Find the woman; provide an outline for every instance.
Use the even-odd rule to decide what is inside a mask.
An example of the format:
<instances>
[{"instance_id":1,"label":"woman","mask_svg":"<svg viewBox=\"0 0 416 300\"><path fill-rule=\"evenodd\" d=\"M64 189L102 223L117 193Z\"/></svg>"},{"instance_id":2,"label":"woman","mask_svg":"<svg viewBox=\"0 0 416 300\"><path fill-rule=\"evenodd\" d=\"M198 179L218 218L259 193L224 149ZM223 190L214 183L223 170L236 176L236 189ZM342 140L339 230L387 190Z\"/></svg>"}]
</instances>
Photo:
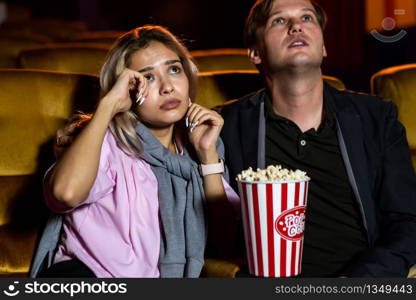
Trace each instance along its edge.
<instances>
[{"instance_id":1,"label":"woman","mask_svg":"<svg viewBox=\"0 0 416 300\"><path fill-rule=\"evenodd\" d=\"M198 277L202 268L206 237L204 210L205 202L210 212L211 204L219 202L230 211L230 200L239 200L223 179L222 144L218 137L224 121L219 114L192 103L196 86L196 70L186 49L170 32L160 26L145 26L133 30L120 37L110 52L100 74L100 82L103 95L92 118L63 156L45 176L45 192L47 205L56 213L65 213L64 221L59 215L52 218L45 229L31 272L32 276L101 277ZM63 233L59 234L63 221ZM44 269L44 261L49 269Z\"/></svg>"}]
</instances>

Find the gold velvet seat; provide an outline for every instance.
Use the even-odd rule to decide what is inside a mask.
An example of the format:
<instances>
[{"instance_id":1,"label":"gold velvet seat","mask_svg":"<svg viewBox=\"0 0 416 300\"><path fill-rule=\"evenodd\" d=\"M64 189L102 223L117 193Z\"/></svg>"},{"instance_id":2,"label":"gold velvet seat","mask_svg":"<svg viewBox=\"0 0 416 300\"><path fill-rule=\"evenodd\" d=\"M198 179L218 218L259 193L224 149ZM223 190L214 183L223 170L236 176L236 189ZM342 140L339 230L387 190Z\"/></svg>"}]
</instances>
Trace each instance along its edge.
<instances>
[{"instance_id":1,"label":"gold velvet seat","mask_svg":"<svg viewBox=\"0 0 416 300\"><path fill-rule=\"evenodd\" d=\"M99 92L98 77L81 74L67 74L32 70L0 69L0 141L0 207L0 277L25 276L29 270L39 231L46 221L47 213L42 194L42 177L47 168L54 160L51 143L57 129L62 126L75 109L80 109L91 112Z\"/></svg>"},{"instance_id":2,"label":"gold velvet seat","mask_svg":"<svg viewBox=\"0 0 416 300\"><path fill-rule=\"evenodd\" d=\"M127 32L123 31L88 31L84 32L81 32L72 36L71 39L73 42L94 43L100 43L104 44L111 45L122 35Z\"/></svg>"},{"instance_id":3,"label":"gold velvet seat","mask_svg":"<svg viewBox=\"0 0 416 300\"><path fill-rule=\"evenodd\" d=\"M0 68L16 68L18 63L18 59L19 53L23 50L31 48L45 45L51 41L48 37L40 35L29 35L20 33L20 34L4 32L0 32Z\"/></svg>"},{"instance_id":4,"label":"gold velvet seat","mask_svg":"<svg viewBox=\"0 0 416 300\"><path fill-rule=\"evenodd\" d=\"M60 43L62 44L56 44L45 47L40 47L23 51L20 53L19 60L19 66L25 68L48 70L66 72L90 73L91 74L98 75L101 67L107 55L109 48L107 45L94 43L82 44L78 43L68 44Z\"/></svg>"},{"instance_id":5,"label":"gold velvet seat","mask_svg":"<svg viewBox=\"0 0 416 300\"><path fill-rule=\"evenodd\" d=\"M232 49L213 49L207 50L191 51L191 54L197 64L200 71L203 72L221 71L230 70L257 70L254 64L252 64L248 57L246 49L230 48Z\"/></svg>"},{"instance_id":6,"label":"gold velvet seat","mask_svg":"<svg viewBox=\"0 0 416 300\"><path fill-rule=\"evenodd\" d=\"M200 104L206 107L210 108L224 104L226 100L236 99L260 89L264 86L261 76L258 71L250 70L240 70L238 71L227 71L205 72L201 72L199 75L199 84L197 92L196 103ZM328 76L323 76L325 81L336 88L342 90L346 88L342 81L337 78Z\"/></svg>"},{"instance_id":7,"label":"gold velvet seat","mask_svg":"<svg viewBox=\"0 0 416 300\"><path fill-rule=\"evenodd\" d=\"M1 30L3 31L16 33L35 34L41 34L50 37L53 41L57 42L64 41L68 40L72 36L78 33L86 31L86 25L81 21L70 20L60 19L38 18L33 18L23 22L7 22L1 25Z\"/></svg>"},{"instance_id":8,"label":"gold velvet seat","mask_svg":"<svg viewBox=\"0 0 416 300\"><path fill-rule=\"evenodd\" d=\"M262 82L261 77L257 71L217 71L215 72L200 72L198 79L198 86L196 99L196 103L204 106L210 108L221 105L228 100L238 98L261 88Z\"/></svg>"},{"instance_id":9,"label":"gold velvet seat","mask_svg":"<svg viewBox=\"0 0 416 300\"><path fill-rule=\"evenodd\" d=\"M407 136L411 152L414 169L416 166L416 124L415 120L416 112L416 64L410 64L387 68L373 75L371 81L373 93L383 98L392 100L398 106L399 119L406 128Z\"/></svg>"}]
</instances>

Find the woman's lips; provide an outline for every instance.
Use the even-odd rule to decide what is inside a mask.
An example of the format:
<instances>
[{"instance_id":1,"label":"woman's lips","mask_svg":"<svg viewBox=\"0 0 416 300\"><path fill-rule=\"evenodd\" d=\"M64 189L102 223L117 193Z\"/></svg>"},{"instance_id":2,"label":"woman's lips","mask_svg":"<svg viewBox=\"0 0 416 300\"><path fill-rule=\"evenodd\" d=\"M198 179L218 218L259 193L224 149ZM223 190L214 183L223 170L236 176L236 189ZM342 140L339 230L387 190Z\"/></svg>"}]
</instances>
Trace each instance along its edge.
<instances>
[{"instance_id":1,"label":"woman's lips","mask_svg":"<svg viewBox=\"0 0 416 300\"><path fill-rule=\"evenodd\" d=\"M180 104L182 102L178 99L169 99L165 101L164 101L162 105L161 104L160 109L165 110L169 110L177 108Z\"/></svg>"}]
</instances>

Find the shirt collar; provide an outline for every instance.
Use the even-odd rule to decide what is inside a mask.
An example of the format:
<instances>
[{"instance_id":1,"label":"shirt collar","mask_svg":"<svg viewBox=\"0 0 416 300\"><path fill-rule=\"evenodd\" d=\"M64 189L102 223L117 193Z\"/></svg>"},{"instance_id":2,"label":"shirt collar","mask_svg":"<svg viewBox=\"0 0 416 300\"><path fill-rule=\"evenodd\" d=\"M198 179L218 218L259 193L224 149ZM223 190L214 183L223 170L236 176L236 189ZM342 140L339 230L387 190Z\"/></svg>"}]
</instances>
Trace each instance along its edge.
<instances>
[{"instance_id":1,"label":"shirt collar","mask_svg":"<svg viewBox=\"0 0 416 300\"><path fill-rule=\"evenodd\" d=\"M333 99L331 94L328 90L324 88L324 120L321 125L322 128L324 125L333 126L335 122L335 112ZM273 109L271 97L267 91L265 91L265 114L267 119L275 120L278 121L283 122L287 122L287 121L291 122L290 120L275 113Z\"/></svg>"}]
</instances>

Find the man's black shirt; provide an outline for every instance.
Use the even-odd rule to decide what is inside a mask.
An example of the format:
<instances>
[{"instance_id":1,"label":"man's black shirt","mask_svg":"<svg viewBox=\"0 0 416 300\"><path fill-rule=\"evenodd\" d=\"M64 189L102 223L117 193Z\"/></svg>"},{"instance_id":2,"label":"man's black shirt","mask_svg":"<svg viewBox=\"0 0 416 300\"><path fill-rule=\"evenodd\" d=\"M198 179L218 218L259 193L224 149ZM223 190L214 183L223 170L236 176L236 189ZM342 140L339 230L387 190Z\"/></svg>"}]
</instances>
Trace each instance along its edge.
<instances>
[{"instance_id":1,"label":"man's black shirt","mask_svg":"<svg viewBox=\"0 0 416 300\"><path fill-rule=\"evenodd\" d=\"M326 94L324 99L325 117L318 131L311 129L303 133L295 123L274 113L271 102L270 97L266 97L265 105L266 123L266 165L275 165L279 164L286 168L305 170L311 179L309 190L305 231L302 270L302 277L322 277L342 275L342 269L358 254L368 247L357 203L354 194L350 185L338 143L334 110L330 95Z\"/></svg>"}]
</instances>

